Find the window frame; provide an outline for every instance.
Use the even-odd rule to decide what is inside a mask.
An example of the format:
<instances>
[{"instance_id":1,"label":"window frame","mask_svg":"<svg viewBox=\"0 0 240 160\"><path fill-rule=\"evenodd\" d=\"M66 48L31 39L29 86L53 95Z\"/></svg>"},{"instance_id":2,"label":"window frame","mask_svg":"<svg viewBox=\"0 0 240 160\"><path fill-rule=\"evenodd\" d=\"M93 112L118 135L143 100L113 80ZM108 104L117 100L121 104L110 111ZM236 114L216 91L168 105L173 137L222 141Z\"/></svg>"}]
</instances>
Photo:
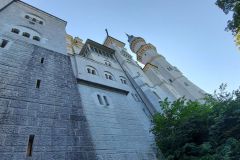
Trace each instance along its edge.
<instances>
[{"instance_id":1,"label":"window frame","mask_svg":"<svg viewBox=\"0 0 240 160\"><path fill-rule=\"evenodd\" d=\"M30 33L26 32L23 32L22 35L23 37L30 38L31 37Z\"/></svg>"}]
</instances>

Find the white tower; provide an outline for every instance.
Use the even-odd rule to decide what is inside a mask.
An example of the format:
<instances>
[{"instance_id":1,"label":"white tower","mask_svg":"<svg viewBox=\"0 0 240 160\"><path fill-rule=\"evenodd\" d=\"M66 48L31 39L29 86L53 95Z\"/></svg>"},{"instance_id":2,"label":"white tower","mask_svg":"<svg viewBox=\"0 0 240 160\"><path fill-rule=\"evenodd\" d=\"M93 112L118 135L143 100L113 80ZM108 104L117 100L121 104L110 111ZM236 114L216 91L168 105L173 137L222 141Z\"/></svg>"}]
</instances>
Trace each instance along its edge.
<instances>
[{"instance_id":1,"label":"white tower","mask_svg":"<svg viewBox=\"0 0 240 160\"><path fill-rule=\"evenodd\" d=\"M158 53L156 47L150 43L145 43L147 42L143 39L144 38L127 35L131 50L137 55L137 60L142 63L146 65L145 66L143 70L145 73L155 86L160 88L166 90L171 93L177 98L184 96L188 99L195 100L199 100L203 98L205 93L205 92L198 87L186 78L177 68L177 67L171 65L163 56Z\"/></svg>"}]
</instances>

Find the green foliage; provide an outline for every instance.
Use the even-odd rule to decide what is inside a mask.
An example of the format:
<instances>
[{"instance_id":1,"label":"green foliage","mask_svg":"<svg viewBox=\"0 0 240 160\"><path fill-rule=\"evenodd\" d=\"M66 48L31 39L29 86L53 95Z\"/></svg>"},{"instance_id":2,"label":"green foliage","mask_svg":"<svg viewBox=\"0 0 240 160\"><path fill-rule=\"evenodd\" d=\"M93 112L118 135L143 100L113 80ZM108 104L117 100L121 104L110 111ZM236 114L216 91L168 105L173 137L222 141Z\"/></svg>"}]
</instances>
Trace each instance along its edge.
<instances>
[{"instance_id":1,"label":"green foliage","mask_svg":"<svg viewBox=\"0 0 240 160\"><path fill-rule=\"evenodd\" d=\"M222 9L225 14L233 13L232 14L232 19L228 21L228 23L226 29L227 31L231 31L232 33L235 37L235 41L237 46L240 46L240 0L217 0L216 3L217 6Z\"/></svg>"},{"instance_id":2,"label":"green foliage","mask_svg":"<svg viewBox=\"0 0 240 160\"><path fill-rule=\"evenodd\" d=\"M228 23L226 30L230 30L235 35L239 32L240 26L240 0L217 0L216 3L217 6L222 9L225 14L229 14L231 11L232 15L232 20L229 20Z\"/></svg>"},{"instance_id":3,"label":"green foliage","mask_svg":"<svg viewBox=\"0 0 240 160\"><path fill-rule=\"evenodd\" d=\"M226 85L220 85L220 91L212 95L207 95L204 104L196 101L188 101L183 98L177 100L171 103L166 99L161 102L162 112L155 115L153 121L153 126L152 131L155 136L156 144L165 156L167 160L240 160L240 89L231 93L225 92Z\"/></svg>"}]
</instances>

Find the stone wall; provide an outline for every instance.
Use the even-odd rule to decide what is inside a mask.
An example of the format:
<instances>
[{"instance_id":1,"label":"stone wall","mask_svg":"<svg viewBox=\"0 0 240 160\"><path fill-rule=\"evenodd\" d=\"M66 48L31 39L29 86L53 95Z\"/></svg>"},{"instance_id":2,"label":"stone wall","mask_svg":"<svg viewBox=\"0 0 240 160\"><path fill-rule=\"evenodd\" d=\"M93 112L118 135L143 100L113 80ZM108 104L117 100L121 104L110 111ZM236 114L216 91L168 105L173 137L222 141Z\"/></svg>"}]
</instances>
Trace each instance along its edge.
<instances>
[{"instance_id":1,"label":"stone wall","mask_svg":"<svg viewBox=\"0 0 240 160\"><path fill-rule=\"evenodd\" d=\"M90 160L95 159L94 149L88 129L88 124L84 115L76 82L72 69L70 59L68 56L44 49L19 40L16 40L9 44L12 45L5 49L0 48L0 160L22 160L26 159L49 160L75 160L82 159ZM29 139L29 135L34 135L33 148L32 157L27 157L26 153ZM36 84L37 80L41 80L40 87L36 89ZM0 37L10 40L8 37ZM40 62L44 58L43 63Z\"/></svg>"},{"instance_id":2,"label":"stone wall","mask_svg":"<svg viewBox=\"0 0 240 160\"><path fill-rule=\"evenodd\" d=\"M144 112L144 104L140 101L135 101L131 94L126 95L106 89L90 86L83 84L79 84L79 91L81 95L83 107L89 124L89 128L96 151L97 157L98 160L155 160L155 154L153 148L154 144L154 140L149 131L150 122L147 116ZM101 105L98 100L97 95L106 96L108 101L109 105L105 104Z\"/></svg>"}]
</instances>

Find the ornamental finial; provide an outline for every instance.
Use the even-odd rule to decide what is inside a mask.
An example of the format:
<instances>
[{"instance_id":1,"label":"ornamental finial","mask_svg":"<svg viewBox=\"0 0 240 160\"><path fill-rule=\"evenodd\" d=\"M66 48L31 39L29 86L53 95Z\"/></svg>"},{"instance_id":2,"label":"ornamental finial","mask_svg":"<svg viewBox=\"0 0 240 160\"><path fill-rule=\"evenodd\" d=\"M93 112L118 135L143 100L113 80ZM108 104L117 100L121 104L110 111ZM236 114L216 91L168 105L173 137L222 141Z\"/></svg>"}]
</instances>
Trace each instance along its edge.
<instances>
[{"instance_id":1,"label":"ornamental finial","mask_svg":"<svg viewBox=\"0 0 240 160\"><path fill-rule=\"evenodd\" d=\"M128 35L130 34L124 33L126 34L128 38L128 42L131 43L133 39L134 38L136 38L132 35Z\"/></svg>"}]
</instances>

